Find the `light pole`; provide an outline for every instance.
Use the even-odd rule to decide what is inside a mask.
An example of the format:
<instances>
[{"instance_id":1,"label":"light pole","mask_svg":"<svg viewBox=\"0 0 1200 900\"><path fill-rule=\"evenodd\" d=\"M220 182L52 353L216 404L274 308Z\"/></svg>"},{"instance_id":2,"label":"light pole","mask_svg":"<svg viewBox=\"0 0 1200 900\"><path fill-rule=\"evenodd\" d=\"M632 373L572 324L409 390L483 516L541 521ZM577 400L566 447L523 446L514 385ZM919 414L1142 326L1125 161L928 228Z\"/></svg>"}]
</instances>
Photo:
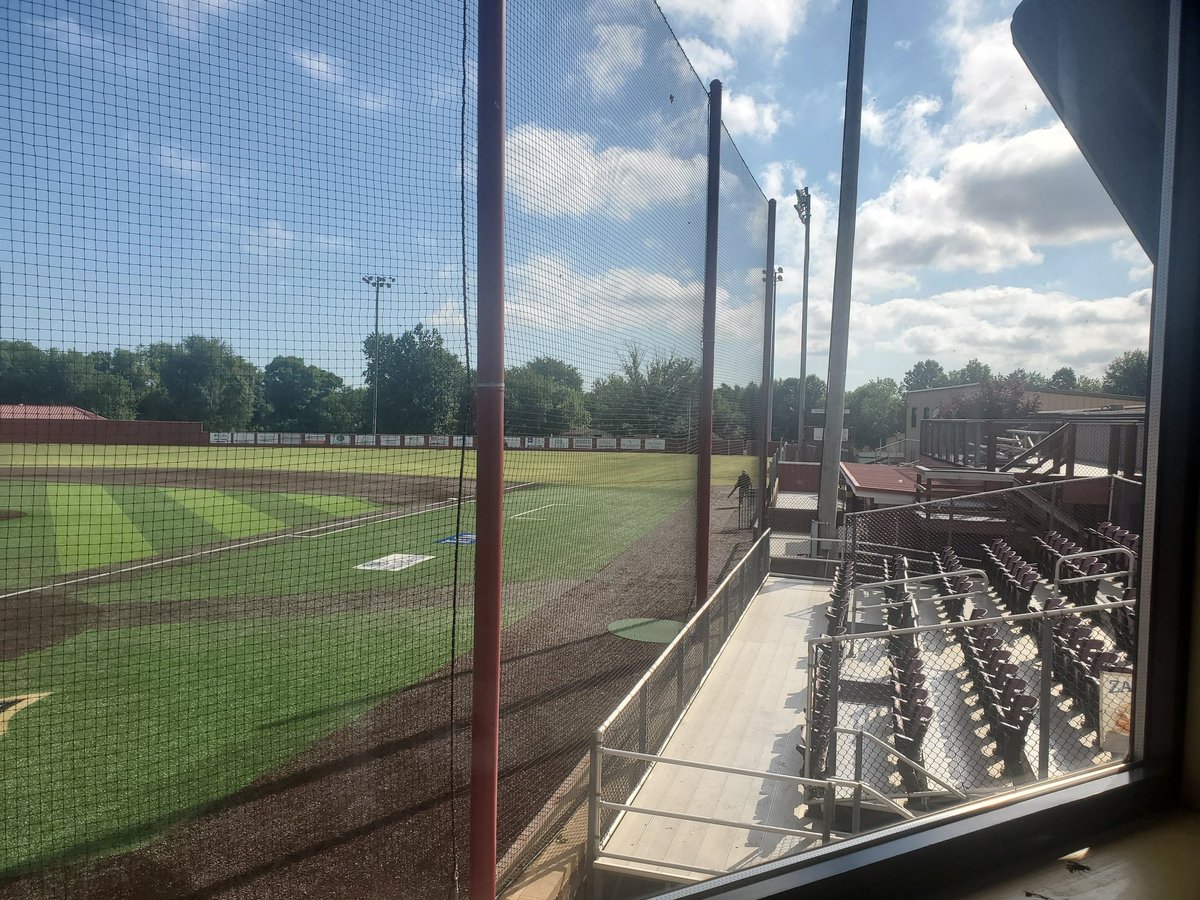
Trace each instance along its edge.
<instances>
[{"instance_id":1,"label":"light pole","mask_svg":"<svg viewBox=\"0 0 1200 900\"><path fill-rule=\"evenodd\" d=\"M802 313L800 367L800 381L798 393L798 436L797 461L801 461L804 444L805 410L807 329L810 244L811 199L809 187L797 190L797 202L794 206L804 227L804 251L802 285Z\"/></svg>"},{"instance_id":2,"label":"light pole","mask_svg":"<svg viewBox=\"0 0 1200 900\"><path fill-rule=\"evenodd\" d=\"M395 283L395 277L380 275L364 275L361 280L375 289L375 305L374 350L372 363L373 375L373 410L372 435L378 435L379 383L380 331L380 306L381 288L390 287Z\"/></svg>"}]
</instances>

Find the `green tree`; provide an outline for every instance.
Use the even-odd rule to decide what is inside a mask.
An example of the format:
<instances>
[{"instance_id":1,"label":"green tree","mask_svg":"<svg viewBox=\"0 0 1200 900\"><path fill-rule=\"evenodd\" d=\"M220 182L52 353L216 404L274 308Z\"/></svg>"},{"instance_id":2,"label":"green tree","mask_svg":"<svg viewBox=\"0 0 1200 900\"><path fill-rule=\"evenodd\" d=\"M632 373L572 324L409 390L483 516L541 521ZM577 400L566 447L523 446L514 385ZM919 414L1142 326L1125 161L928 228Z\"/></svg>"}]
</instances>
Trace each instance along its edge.
<instances>
[{"instance_id":1,"label":"green tree","mask_svg":"<svg viewBox=\"0 0 1200 900\"><path fill-rule=\"evenodd\" d=\"M263 390L264 408L262 422L269 430L289 432L320 431L340 431L344 429L330 421L330 399L344 387L342 379L334 373L306 363L302 358L291 356L278 356L265 367L263 378Z\"/></svg>"},{"instance_id":2,"label":"green tree","mask_svg":"<svg viewBox=\"0 0 1200 900\"><path fill-rule=\"evenodd\" d=\"M397 337L391 334L371 335L364 340L364 350L367 362L366 376L368 388L374 390L376 348L379 352L379 429L384 432L407 433L453 433L459 428L461 391L465 372L461 360L445 347L444 341L437 329L419 324Z\"/></svg>"},{"instance_id":3,"label":"green tree","mask_svg":"<svg viewBox=\"0 0 1200 900\"><path fill-rule=\"evenodd\" d=\"M1104 388L1102 380L1091 376L1080 375L1077 379L1075 390L1091 392L1103 392Z\"/></svg>"},{"instance_id":4,"label":"green tree","mask_svg":"<svg viewBox=\"0 0 1200 900\"><path fill-rule=\"evenodd\" d=\"M1035 389L1048 386L1048 378L1039 372L1027 370L1023 368L1017 368L1004 377L1019 382L1027 388Z\"/></svg>"},{"instance_id":5,"label":"green tree","mask_svg":"<svg viewBox=\"0 0 1200 900\"><path fill-rule=\"evenodd\" d=\"M1140 349L1124 352L1109 363L1103 377L1103 387L1106 392L1135 397L1147 397L1149 385L1148 355L1146 351Z\"/></svg>"},{"instance_id":6,"label":"green tree","mask_svg":"<svg viewBox=\"0 0 1200 900\"><path fill-rule=\"evenodd\" d=\"M849 411L847 424L852 430L856 444L861 447L878 447L894 434L903 428L904 410L904 400L896 380L889 378L876 378L848 393L846 397L846 407Z\"/></svg>"},{"instance_id":7,"label":"green tree","mask_svg":"<svg viewBox=\"0 0 1200 900\"><path fill-rule=\"evenodd\" d=\"M547 357L541 357L523 365L507 369L505 376L505 430L512 434L549 435L560 434L587 426L592 419L585 405L581 376L576 368Z\"/></svg>"},{"instance_id":8,"label":"green tree","mask_svg":"<svg viewBox=\"0 0 1200 900\"><path fill-rule=\"evenodd\" d=\"M1056 370L1050 377L1047 382L1047 386L1054 389L1063 390L1078 390L1079 379L1073 368L1064 366Z\"/></svg>"},{"instance_id":9,"label":"green tree","mask_svg":"<svg viewBox=\"0 0 1200 900\"><path fill-rule=\"evenodd\" d=\"M940 363L933 359L927 359L918 362L905 373L902 383L903 391L908 392L940 387L948 384L947 375Z\"/></svg>"},{"instance_id":10,"label":"green tree","mask_svg":"<svg viewBox=\"0 0 1200 900\"><path fill-rule=\"evenodd\" d=\"M798 394L799 380L796 376L775 381L773 397L772 426L772 439L796 442L798 435ZM805 404L808 410L824 408L826 393L825 382L813 373L806 376Z\"/></svg>"},{"instance_id":11,"label":"green tree","mask_svg":"<svg viewBox=\"0 0 1200 900\"><path fill-rule=\"evenodd\" d=\"M962 368L950 371L947 375L947 385L955 385L981 383L992 377L992 371L990 366L973 357Z\"/></svg>"},{"instance_id":12,"label":"green tree","mask_svg":"<svg viewBox=\"0 0 1200 900\"><path fill-rule=\"evenodd\" d=\"M695 430L698 410L699 369L695 361L672 353L666 356L654 355L648 359L640 348L631 345L622 360L621 371L595 381L586 399L594 427L615 434L656 434L683 438Z\"/></svg>"},{"instance_id":13,"label":"green tree","mask_svg":"<svg viewBox=\"0 0 1200 900\"><path fill-rule=\"evenodd\" d=\"M160 365L159 380L166 406L164 418L188 421L200 421L209 430L233 430L248 428L261 397L261 372L253 364L234 353L229 345L222 339L193 335L162 353Z\"/></svg>"},{"instance_id":14,"label":"green tree","mask_svg":"<svg viewBox=\"0 0 1200 900\"><path fill-rule=\"evenodd\" d=\"M940 417L945 418L988 419L999 418L1026 418L1035 414L1040 407L1040 400L1035 397L1026 397L1026 384L1018 378L1010 376L990 378L981 383L977 390L953 394Z\"/></svg>"}]
</instances>

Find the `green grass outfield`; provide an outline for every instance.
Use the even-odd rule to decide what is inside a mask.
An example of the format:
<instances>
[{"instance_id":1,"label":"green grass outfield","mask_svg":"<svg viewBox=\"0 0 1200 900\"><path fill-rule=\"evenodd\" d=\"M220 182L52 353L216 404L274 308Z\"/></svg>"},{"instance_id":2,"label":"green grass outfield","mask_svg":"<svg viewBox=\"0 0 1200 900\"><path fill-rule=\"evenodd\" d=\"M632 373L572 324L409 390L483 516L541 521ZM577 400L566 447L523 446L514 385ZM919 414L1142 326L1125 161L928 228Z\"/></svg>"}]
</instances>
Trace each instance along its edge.
<instances>
[{"instance_id":1,"label":"green grass outfield","mask_svg":"<svg viewBox=\"0 0 1200 900\"><path fill-rule=\"evenodd\" d=\"M59 576L160 555L173 555L201 546L293 528L311 527L331 519L368 514L380 508L360 498L280 492L226 491L196 488L166 488L10 479L0 479L0 509L20 511L23 517L0 520L0 591L28 587Z\"/></svg>"},{"instance_id":2,"label":"green grass outfield","mask_svg":"<svg viewBox=\"0 0 1200 900\"><path fill-rule=\"evenodd\" d=\"M75 568L158 555L198 553L205 544L261 541L161 567L153 562L133 574L69 586L98 624L16 659L0 660L0 697L49 692L48 696L14 715L0 741L0 825L10 837L0 844L0 873L126 850L203 811L394 693L434 672L451 658L448 605L430 592L413 592L412 601L363 612L337 598L382 595L392 588L442 587L451 583L455 547L436 540L473 529L474 504L465 503L460 525L453 505L364 522L336 522L309 536L290 535L301 527L374 509L359 498L98 485L11 478L1 483L7 505L42 511L37 515L0 522L4 561L38 582L61 580ZM510 584L548 582L545 596L555 596L565 579L586 579L685 505L694 494L694 457L509 453L510 482L540 480L505 496L506 576ZM66 448L20 457L26 465L53 466L182 465L209 469L234 460L278 470L285 461L299 470L421 473L422 460L438 456L439 475L457 454L426 451L168 449L151 464L144 448L88 448L81 454ZM395 552L433 557L401 571L364 571L354 566ZM536 600L508 605L504 620L509 624L536 611ZM473 546L462 545L459 576L468 587L473 573ZM140 610L161 616L154 624L122 625ZM470 646L470 616L460 623L459 649ZM186 612L198 601L210 620L187 620Z\"/></svg>"},{"instance_id":3,"label":"green grass outfield","mask_svg":"<svg viewBox=\"0 0 1200 900\"><path fill-rule=\"evenodd\" d=\"M0 470L23 467L188 468L356 473L368 474L457 475L459 451L443 450L276 447L187 447L0 444ZM506 481L605 485L686 483L694 485L696 457L681 454L586 451L520 451L505 453L505 475ZM713 483L732 485L741 471L757 466L751 456L714 456L712 466ZM466 451L466 478L475 477L475 453Z\"/></svg>"}]
</instances>

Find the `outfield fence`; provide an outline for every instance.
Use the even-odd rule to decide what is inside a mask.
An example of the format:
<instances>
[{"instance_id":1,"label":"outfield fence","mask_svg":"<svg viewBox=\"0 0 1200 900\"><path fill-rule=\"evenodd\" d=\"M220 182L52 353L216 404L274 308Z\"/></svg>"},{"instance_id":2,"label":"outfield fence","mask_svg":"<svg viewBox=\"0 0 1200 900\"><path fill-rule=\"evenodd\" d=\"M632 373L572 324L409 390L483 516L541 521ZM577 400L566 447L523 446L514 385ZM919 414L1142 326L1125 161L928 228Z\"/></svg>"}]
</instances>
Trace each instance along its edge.
<instances>
[{"instance_id":1,"label":"outfield fence","mask_svg":"<svg viewBox=\"0 0 1200 900\"><path fill-rule=\"evenodd\" d=\"M0 217L8 259L0 333L0 403L42 408L0 425L0 711L0 897L197 894L451 896L466 869L475 554L496 537L476 527L481 389L479 307L479 36L473 3L181 3L84 5L55 0L3 11L10 199ZM536 4L508 4L504 376L508 466L505 470L498 850L553 839L549 812L611 706L645 673L662 646L629 636L628 621L671 630L687 620L760 537L769 361L768 202L719 117L720 84L702 85L653 0ZM333 453L333 448L440 450L426 453ZM69 406L105 419L59 422ZM719 604L745 602L744 589L724 587Z\"/></svg>"}]
</instances>

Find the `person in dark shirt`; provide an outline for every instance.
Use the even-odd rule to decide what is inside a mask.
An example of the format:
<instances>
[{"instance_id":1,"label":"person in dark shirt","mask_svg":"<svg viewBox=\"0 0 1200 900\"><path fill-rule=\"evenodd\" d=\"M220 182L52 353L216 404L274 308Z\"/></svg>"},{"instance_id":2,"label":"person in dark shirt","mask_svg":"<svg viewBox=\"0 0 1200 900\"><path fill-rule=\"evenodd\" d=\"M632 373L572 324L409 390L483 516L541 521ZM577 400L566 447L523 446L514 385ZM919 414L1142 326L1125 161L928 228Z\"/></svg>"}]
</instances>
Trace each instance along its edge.
<instances>
[{"instance_id":1,"label":"person in dark shirt","mask_svg":"<svg viewBox=\"0 0 1200 900\"><path fill-rule=\"evenodd\" d=\"M753 488L751 478L744 469L737 479L733 488L727 497L732 497L735 492L738 492L739 504L743 501L747 494L751 492Z\"/></svg>"}]
</instances>

